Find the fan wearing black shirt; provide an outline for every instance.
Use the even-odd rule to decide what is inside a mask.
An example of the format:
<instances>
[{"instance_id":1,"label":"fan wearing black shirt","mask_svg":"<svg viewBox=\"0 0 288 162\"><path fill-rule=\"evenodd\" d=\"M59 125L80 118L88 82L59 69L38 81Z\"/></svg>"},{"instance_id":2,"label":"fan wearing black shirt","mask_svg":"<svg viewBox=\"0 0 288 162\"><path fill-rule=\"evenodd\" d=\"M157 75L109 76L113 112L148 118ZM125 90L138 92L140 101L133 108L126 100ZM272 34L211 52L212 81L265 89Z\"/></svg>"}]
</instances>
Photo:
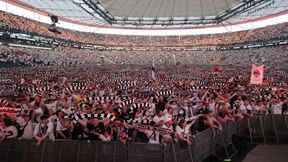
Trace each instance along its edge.
<instances>
[{"instance_id":1,"label":"fan wearing black shirt","mask_svg":"<svg viewBox=\"0 0 288 162\"><path fill-rule=\"evenodd\" d=\"M156 105L156 109L159 110L164 111L165 110L165 106L167 102L167 100L162 96L160 96L157 104Z\"/></svg>"},{"instance_id":2,"label":"fan wearing black shirt","mask_svg":"<svg viewBox=\"0 0 288 162\"><path fill-rule=\"evenodd\" d=\"M122 109L122 111L120 115L120 120L123 122L128 122L131 118L132 120L133 115L133 111L131 112L130 110L130 113L125 105ZM128 128L127 127L128 131L127 133L129 138L128 140L130 141L132 140L132 136L134 131L134 128Z\"/></svg>"},{"instance_id":3,"label":"fan wearing black shirt","mask_svg":"<svg viewBox=\"0 0 288 162\"><path fill-rule=\"evenodd\" d=\"M120 120L121 120L126 122L132 118L133 114L133 111L132 113L128 111L126 106L123 106L122 111L120 115Z\"/></svg>"}]
</instances>

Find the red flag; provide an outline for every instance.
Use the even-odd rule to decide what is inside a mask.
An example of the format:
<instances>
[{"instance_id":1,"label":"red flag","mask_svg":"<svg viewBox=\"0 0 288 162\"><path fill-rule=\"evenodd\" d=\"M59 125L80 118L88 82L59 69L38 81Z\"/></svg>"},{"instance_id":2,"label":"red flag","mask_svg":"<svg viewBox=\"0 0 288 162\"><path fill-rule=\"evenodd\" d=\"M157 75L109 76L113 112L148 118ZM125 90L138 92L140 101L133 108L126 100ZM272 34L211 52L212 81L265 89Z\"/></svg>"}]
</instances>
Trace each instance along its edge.
<instances>
[{"instance_id":1,"label":"red flag","mask_svg":"<svg viewBox=\"0 0 288 162\"><path fill-rule=\"evenodd\" d=\"M254 65L252 65L251 75L250 84L263 84L264 70L264 65L262 65L258 67Z\"/></svg>"},{"instance_id":2,"label":"red flag","mask_svg":"<svg viewBox=\"0 0 288 162\"><path fill-rule=\"evenodd\" d=\"M222 70L220 66L213 66L212 69L212 71L217 72L221 71Z\"/></svg>"}]
</instances>

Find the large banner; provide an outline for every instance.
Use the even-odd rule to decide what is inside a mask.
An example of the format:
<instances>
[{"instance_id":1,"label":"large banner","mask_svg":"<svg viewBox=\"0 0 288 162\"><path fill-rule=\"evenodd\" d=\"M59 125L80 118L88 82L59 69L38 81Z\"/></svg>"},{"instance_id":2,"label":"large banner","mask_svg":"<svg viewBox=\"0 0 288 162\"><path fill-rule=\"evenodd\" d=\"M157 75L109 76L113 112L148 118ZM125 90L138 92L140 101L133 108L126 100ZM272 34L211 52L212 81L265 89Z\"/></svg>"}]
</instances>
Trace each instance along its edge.
<instances>
[{"instance_id":1,"label":"large banner","mask_svg":"<svg viewBox=\"0 0 288 162\"><path fill-rule=\"evenodd\" d=\"M251 75L250 84L263 84L264 70L264 65L262 65L258 67L254 65L252 65Z\"/></svg>"}]
</instances>

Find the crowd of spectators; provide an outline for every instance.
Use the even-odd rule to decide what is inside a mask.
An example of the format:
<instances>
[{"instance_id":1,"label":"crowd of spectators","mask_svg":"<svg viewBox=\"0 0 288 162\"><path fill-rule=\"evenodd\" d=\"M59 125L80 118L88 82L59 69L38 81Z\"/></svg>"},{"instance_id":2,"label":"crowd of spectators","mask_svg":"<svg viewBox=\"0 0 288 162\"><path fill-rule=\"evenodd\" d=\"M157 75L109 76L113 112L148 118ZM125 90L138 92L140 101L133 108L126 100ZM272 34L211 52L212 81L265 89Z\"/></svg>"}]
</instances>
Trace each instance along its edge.
<instances>
[{"instance_id":1,"label":"crowd of spectators","mask_svg":"<svg viewBox=\"0 0 288 162\"><path fill-rule=\"evenodd\" d=\"M287 63L287 46L281 46L219 51L195 51L183 50L179 51L161 50L100 50L80 49L68 47L59 47L52 50L43 50L31 48L0 46L0 62L19 63L30 67L0 68L1 87L0 108L2 112L8 108L14 108L16 113L1 113L0 118L0 141L13 138L26 139L34 139L37 145L48 139L67 139L80 140L115 141L123 143L134 142L142 142L154 144L165 143L179 143L184 147L192 145L191 137L207 129L211 129L214 137L221 131L223 123L227 121L238 123L246 117L252 117L256 114L288 114ZM247 41L253 41L270 39L285 36L287 32L287 23L277 25L249 31L226 34L176 37L157 37L104 35L78 32L61 29L62 35L56 35L48 30L48 25L6 13L0 11L1 25L5 28L13 28L26 32L34 32L44 35L90 44L102 44L114 46L179 46L215 45ZM249 85L249 75L251 68L251 64L265 65L265 75L263 85ZM213 64L221 66L223 70L214 71L210 69ZM14 91L13 95L4 94L9 91ZM155 67L151 67L154 62Z\"/></svg>"},{"instance_id":2,"label":"crowd of spectators","mask_svg":"<svg viewBox=\"0 0 288 162\"><path fill-rule=\"evenodd\" d=\"M164 50L160 51L156 50L143 51L135 50L105 50L101 51L99 50L81 49L69 47L62 47L51 50L44 50L27 48L0 46L0 58L2 62L9 62L20 63L24 65L30 65L34 66L43 65L66 65L101 64L152 64L153 60L154 60L156 64L175 64L179 63L183 65L190 64L202 64L235 65L250 66L252 63L257 65L264 64L270 67L284 69L288 61L287 54L287 46L267 47L256 48L237 50L209 51L189 51L181 50L183 51Z\"/></svg>"},{"instance_id":3,"label":"crowd of spectators","mask_svg":"<svg viewBox=\"0 0 288 162\"><path fill-rule=\"evenodd\" d=\"M265 72L265 84L258 86L249 85L249 77L250 67L223 66L221 71L216 74L211 72L210 67L206 65L200 66L181 66L177 68L173 65L159 66L156 70L156 78L151 77L151 66L129 65L112 65L90 66L84 65L75 67L55 66L15 68L2 68L0 72L1 78L13 80L10 84L6 82L6 86L18 91L17 96L9 96L1 98L0 106L21 109L21 113L10 113L2 114L0 118L1 131L0 140L15 138L26 139L35 139L38 146L46 139L64 139L83 140L116 141L123 143L132 142L165 143L178 142L184 147L192 144L190 140L192 136L206 129L211 128L214 136L222 129L222 123L228 120L236 123L241 121L244 117L251 117L256 114L288 114L287 72L273 69ZM271 86L275 82L285 83Z\"/></svg>"},{"instance_id":4,"label":"crowd of spectators","mask_svg":"<svg viewBox=\"0 0 288 162\"><path fill-rule=\"evenodd\" d=\"M226 45L230 44L239 43L259 41L264 41L274 39L279 39L288 37L288 32L287 27L288 23L284 23L257 29L245 31L229 33L217 34L196 35L184 36L135 36L121 35L103 34L80 32L59 28L62 34L56 34L48 30L49 25L32 20L22 17L14 15L4 12L0 12L0 25L3 27L17 29L23 32L30 32L52 37L60 39L64 39L70 41L75 41L80 43L89 44L94 44L107 46L134 47L149 47L153 46L160 47L167 47L171 46L176 47L184 47L205 46Z\"/></svg>"}]
</instances>

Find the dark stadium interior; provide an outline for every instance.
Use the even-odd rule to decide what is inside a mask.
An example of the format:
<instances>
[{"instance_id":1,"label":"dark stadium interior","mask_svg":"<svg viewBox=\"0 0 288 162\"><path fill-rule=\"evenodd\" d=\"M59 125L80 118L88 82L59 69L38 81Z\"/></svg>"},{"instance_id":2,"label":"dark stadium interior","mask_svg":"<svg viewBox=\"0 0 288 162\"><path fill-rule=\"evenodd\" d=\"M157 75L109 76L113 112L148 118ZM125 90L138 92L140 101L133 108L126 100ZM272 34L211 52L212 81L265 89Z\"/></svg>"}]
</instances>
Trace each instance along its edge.
<instances>
[{"instance_id":1,"label":"dark stadium interior","mask_svg":"<svg viewBox=\"0 0 288 162\"><path fill-rule=\"evenodd\" d=\"M0 162L153 162L288 162L288 0L283 0L0 0Z\"/></svg>"}]
</instances>

